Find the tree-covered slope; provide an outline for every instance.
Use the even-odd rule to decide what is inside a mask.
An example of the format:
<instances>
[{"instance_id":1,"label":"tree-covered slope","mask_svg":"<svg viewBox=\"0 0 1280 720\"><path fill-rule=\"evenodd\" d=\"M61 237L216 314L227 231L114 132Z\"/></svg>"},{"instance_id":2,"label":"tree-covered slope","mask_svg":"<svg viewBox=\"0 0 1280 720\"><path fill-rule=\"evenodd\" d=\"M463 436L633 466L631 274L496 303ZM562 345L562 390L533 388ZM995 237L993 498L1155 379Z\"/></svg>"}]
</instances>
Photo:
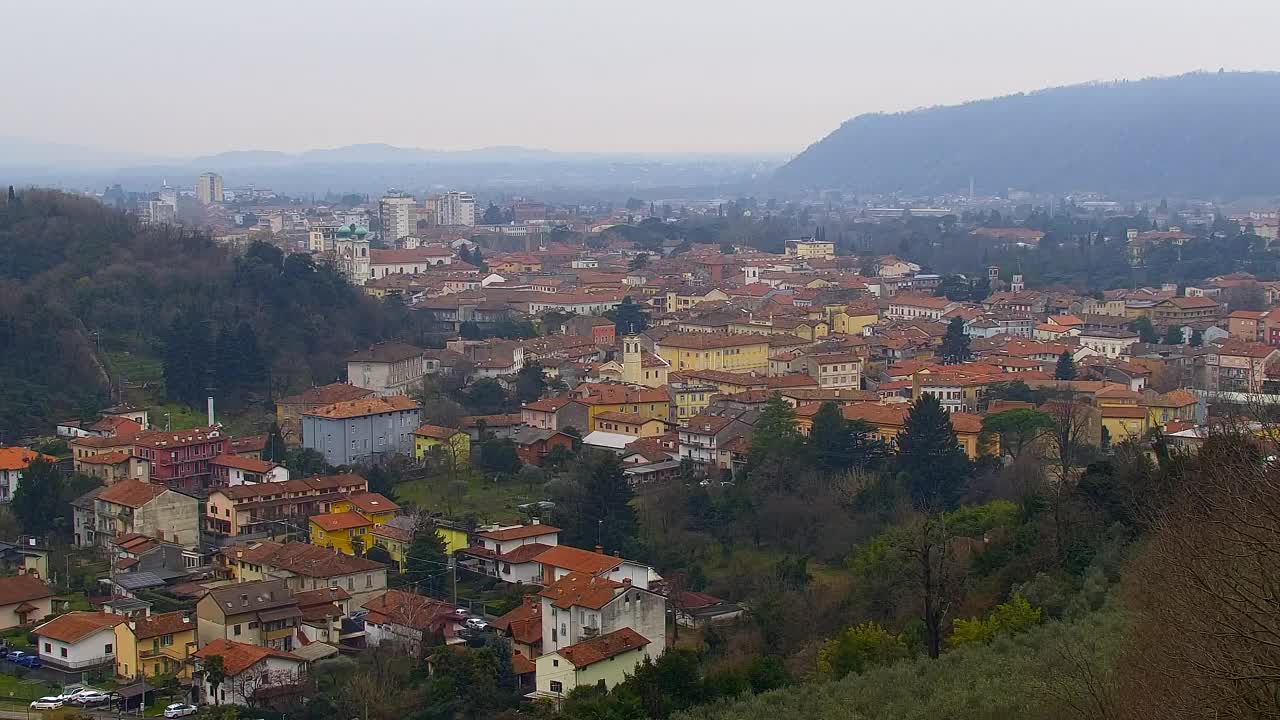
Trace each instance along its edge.
<instances>
[{"instance_id":1,"label":"tree-covered slope","mask_svg":"<svg viewBox=\"0 0 1280 720\"><path fill-rule=\"evenodd\" d=\"M211 390L220 403L256 401L316 383L331 382L343 376L345 354L381 338L413 332L405 309L382 306L326 267L318 267L305 255L285 256L273 246L256 245L240 258L213 244L205 234L175 227L143 227L132 217L85 198L47 191L26 191L12 199L0 198L0 411L0 444L14 442L25 435L51 433L55 421L71 417L90 417L111 399L109 383L136 389L141 378L112 373L110 358L128 356L143 364L170 364L170 381L181 377L184 387L150 388L147 393L198 405Z\"/></svg>"},{"instance_id":2,"label":"tree-covered slope","mask_svg":"<svg viewBox=\"0 0 1280 720\"><path fill-rule=\"evenodd\" d=\"M779 169L777 180L796 187L841 187L860 192L955 192L967 190L971 176L981 192L1002 192L1009 188L1056 192L1094 190L1114 193L1231 196L1276 192L1280 185L1280 165L1272 160L1280 145L1280 73L1196 73L1176 77L1062 87L951 106L891 114L875 113L855 117Z\"/></svg>"}]
</instances>

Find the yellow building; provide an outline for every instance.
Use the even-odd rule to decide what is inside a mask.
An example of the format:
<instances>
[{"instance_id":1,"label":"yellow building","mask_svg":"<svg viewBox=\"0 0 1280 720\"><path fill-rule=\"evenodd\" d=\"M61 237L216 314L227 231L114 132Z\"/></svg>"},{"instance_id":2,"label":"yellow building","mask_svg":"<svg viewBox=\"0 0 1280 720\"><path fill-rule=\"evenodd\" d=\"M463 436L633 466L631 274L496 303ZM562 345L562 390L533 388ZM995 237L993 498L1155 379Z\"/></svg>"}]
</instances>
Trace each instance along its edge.
<instances>
[{"instance_id":1,"label":"yellow building","mask_svg":"<svg viewBox=\"0 0 1280 720\"><path fill-rule=\"evenodd\" d=\"M1152 427L1161 426L1173 420L1181 420L1194 421L1198 400L1196 395L1186 390L1174 390L1144 403L1148 410L1148 425Z\"/></svg>"},{"instance_id":2,"label":"yellow building","mask_svg":"<svg viewBox=\"0 0 1280 720\"><path fill-rule=\"evenodd\" d=\"M842 407L842 413L846 419L864 421L876 427L877 437L891 444L904 429L909 406L904 403L891 405L882 405L871 403L859 403ZM969 458L974 461L981 456L999 453L998 439L982 437L981 418L976 415L959 412L951 412L950 419L958 441ZM807 418L809 426L813 425L811 415Z\"/></svg>"},{"instance_id":3,"label":"yellow building","mask_svg":"<svg viewBox=\"0 0 1280 720\"><path fill-rule=\"evenodd\" d=\"M671 333L655 343L655 352L677 372L695 370L727 370L732 371L769 370L769 345L767 336L751 334L681 333Z\"/></svg>"},{"instance_id":4,"label":"yellow building","mask_svg":"<svg viewBox=\"0 0 1280 720\"><path fill-rule=\"evenodd\" d=\"M687 309L704 302L729 300L730 296L718 289L707 290L684 288L667 292L665 311L670 312Z\"/></svg>"},{"instance_id":5,"label":"yellow building","mask_svg":"<svg viewBox=\"0 0 1280 720\"><path fill-rule=\"evenodd\" d=\"M116 641L116 675L130 679L151 678L172 673L181 679L190 679L193 665L187 660L197 647L197 622L186 611L175 611L132 620L116 625L114 629Z\"/></svg>"},{"instance_id":6,"label":"yellow building","mask_svg":"<svg viewBox=\"0 0 1280 720\"><path fill-rule=\"evenodd\" d=\"M310 540L312 544L322 547L332 547L347 555L363 555L364 550L370 546L369 532L373 529L373 523L359 513L351 511L316 515L309 517Z\"/></svg>"},{"instance_id":7,"label":"yellow building","mask_svg":"<svg viewBox=\"0 0 1280 720\"><path fill-rule=\"evenodd\" d=\"M665 433L667 424L663 419L647 418L639 414L615 412L606 412L596 414L594 429L638 437L656 437Z\"/></svg>"},{"instance_id":8,"label":"yellow building","mask_svg":"<svg viewBox=\"0 0 1280 720\"><path fill-rule=\"evenodd\" d=\"M1102 427L1106 434L1107 441L1112 444L1140 438L1149 430L1148 408L1135 406L1115 405L1107 405L1100 408Z\"/></svg>"},{"instance_id":9,"label":"yellow building","mask_svg":"<svg viewBox=\"0 0 1280 720\"><path fill-rule=\"evenodd\" d=\"M384 549L401 573L405 572L407 552L412 542L412 533L401 528L388 525L380 525L374 527L370 532L370 538L375 546Z\"/></svg>"},{"instance_id":10,"label":"yellow building","mask_svg":"<svg viewBox=\"0 0 1280 720\"><path fill-rule=\"evenodd\" d=\"M628 413L641 416L647 419L666 420L670 417L670 394L663 388L631 388L626 385L600 383L579 385L576 400L588 408L588 432L599 429L597 418L601 413Z\"/></svg>"},{"instance_id":11,"label":"yellow building","mask_svg":"<svg viewBox=\"0 0 1280 720\"><path fill-rule=\"evenodd\" d=\"M670 391L674 413L669 420L683 425L688 419L702 414L709 405L712 397L720 391L715 385L694 381L696 382L679 382L672 385Z\"/></svg>"},{"instance_id":12,"label":"yellow building","mask_svg":"<svg viewBox=\"0 0 1280 720\"><path fill-rule=\"evenodd\" d=\"M309 520L310 543L322 547L332 547L347 555L361 556L376 543L372 532L395 517L400 506L379 493L365 492L345 496L330 503L330 512L311 516Z\"/></svg>"},{"instance_id":13,"label":"yellow building","mask_svg":"<svg viewBox=\"0 0 1280 720\"><path fill-rule=\"evenodd\" d=\"M832 332L839 334L854 335L863 335L866 327L878 323L879 315L878 309L860 306L851 305L834 311L830 315Z\"/></svg>"},{"instance_id":14,"label":"yellow building","mask_svg":"<svg viewBox=\"0 0 1280 720\"><path fill-rule=\"evenodd\" d=\"M457 429L425 424L414 431L415 441L415 457L420 460L439 454L442 459L456 468L469 468L471 455L470 438L468 434Z\"/></svg>"}]
</instances>

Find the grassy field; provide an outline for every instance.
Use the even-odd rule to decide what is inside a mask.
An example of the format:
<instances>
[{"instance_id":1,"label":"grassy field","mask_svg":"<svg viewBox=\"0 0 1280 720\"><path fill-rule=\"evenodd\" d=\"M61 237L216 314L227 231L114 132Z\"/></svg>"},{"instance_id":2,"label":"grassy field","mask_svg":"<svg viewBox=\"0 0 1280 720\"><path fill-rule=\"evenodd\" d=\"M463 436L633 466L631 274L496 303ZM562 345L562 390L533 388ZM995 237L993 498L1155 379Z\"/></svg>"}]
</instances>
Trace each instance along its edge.
<instances>
[{"instance_id":1,"label":"grassy field","mask_svg":"<svg viewBox=\"0 0 1280 720\"><path fill-rule=\"evenodd\" d=\"M517 481L498 482L482 477L477 472L458 472L457 481L451 479L447 473L399 484L394 492L401 502L410 503L424 510L444 513L446 516L458 518L473 514L482 522L518 522L522 519L515 506L541 499L541 488L531 488Z\"/></svg>"},{"instance_id":2,"label":"grassy field","mask_svg":"<svg viewBox=\"0 0 1280 720\"><path fill-rule=\"evenodd\" d=\"M0 673L0 700L15 702L19 702L24 706L32 700L52 694L56 694L61 691L61 687L55 684L46 683L42 681L22 679L14 675Z\"/></svg>"}]
</instances>

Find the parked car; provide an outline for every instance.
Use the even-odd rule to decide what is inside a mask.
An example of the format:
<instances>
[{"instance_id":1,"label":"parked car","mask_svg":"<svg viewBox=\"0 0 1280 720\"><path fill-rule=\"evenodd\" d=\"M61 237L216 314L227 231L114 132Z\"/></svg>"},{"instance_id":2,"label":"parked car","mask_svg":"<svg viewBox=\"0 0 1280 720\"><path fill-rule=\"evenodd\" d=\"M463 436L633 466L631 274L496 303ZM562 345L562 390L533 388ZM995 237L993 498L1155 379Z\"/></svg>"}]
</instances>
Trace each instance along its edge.
<instances>
[{"instance_id":1,"label":"parked car","mask_svg":"<svg viewBox=\"0 0 1280 720\"><path fill-rule=\"evenodd\" d=\"M6 653L4 657L11 662L20 663L21 659L27 655L24 651L13 650Z\"/></svg>"},{"instance_id":2,"label":"parked car","mask_svg":"<svg viewBox=\"0 0 1280 720\"><path fill-rule=\"evenodd\" d=\"M107 693L96 690L91 690L79 694L70 700L70 704L76 705L82 707L95 707L107 704L112 700Z\"/></svg>"},{"instance_id":3,"label":"parked car","mask_svg":"<svg viewBox=\"0 0 1280 720\"><path fill-rule=\"evenodd\" d=\"M32 669L37 669L43 666L39 657L35 655L24 655L21 659L17 661L20 666Z\"/></svg>"},{"instance_id":4,"label":"parked car","mask_svg":"<svg viewBox=\"0 0 1280 720\"><path fill-rule=\"evenodd\" d=\"M471 617L466 620L464 624L467 629L478 632L487 629L488 623L480 617Z\"/></svg>"},{"instance_id":5,"label":"parked car","mask_svg":"<svg viewBox=\"0 0 1280 720\"><path fill-rule=\"evenodd\" d=\"M62 692L57 697L65 703L69 701L80 694L94 690L94 689L79 685L72 685L63 688Z\"/></svg>"},{"instance_id":6,"label":"parked car","mask_svg":"<svg viewBox=\"0 0 1280 720\"><path fill-rule=\"evenodd\" d=\"M176 703L167 706L163 712L163 718L176 718L183 717L195 714L198 709L196 706L185 703Z\"/></svg>"},{"instance_id":7,"label":"parked car","mask_svg":"<svg viewBox=\"0 0 1280 720\"><path fill-rule=\"evenodd\" d=\"M464 619L468 618L471 614L470 610L466 608L458 607L453 612L454 616L459 619Z\"/></svg>"},{"instance_id":8,"label":"parked car","mask_svg":"<svg viewBox=\"0 0 1280 720\"><path fill-rule=\"evenodd\" d=\"M51 710L63 707L63 701L60 697L52 696L50 697L42 697L30 703L30 709L37 710Z\"/></svg>"}]
</instances>

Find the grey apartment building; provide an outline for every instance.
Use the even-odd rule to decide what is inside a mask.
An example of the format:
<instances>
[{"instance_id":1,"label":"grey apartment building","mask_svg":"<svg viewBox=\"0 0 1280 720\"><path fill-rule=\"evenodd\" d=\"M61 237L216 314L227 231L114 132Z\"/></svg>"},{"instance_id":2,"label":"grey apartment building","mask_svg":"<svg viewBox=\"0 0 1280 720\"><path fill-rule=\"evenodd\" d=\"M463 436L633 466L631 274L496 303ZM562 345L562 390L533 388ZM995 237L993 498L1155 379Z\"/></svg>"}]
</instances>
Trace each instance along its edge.
<instances>
[{"instance_id":1,"label":"grey apartment building","mask_svg":"<svg viewBox=\"0 0 1280 720\"><path fill-rule=\"evenodd\" d=\"M340 402L305 412L302 417L302 446L320 452L328 463L336 466L379 462L393 454L413 455L414 431L419 425L419 406L405 395L367 398Z\"/></svg>"}]
</instances>

